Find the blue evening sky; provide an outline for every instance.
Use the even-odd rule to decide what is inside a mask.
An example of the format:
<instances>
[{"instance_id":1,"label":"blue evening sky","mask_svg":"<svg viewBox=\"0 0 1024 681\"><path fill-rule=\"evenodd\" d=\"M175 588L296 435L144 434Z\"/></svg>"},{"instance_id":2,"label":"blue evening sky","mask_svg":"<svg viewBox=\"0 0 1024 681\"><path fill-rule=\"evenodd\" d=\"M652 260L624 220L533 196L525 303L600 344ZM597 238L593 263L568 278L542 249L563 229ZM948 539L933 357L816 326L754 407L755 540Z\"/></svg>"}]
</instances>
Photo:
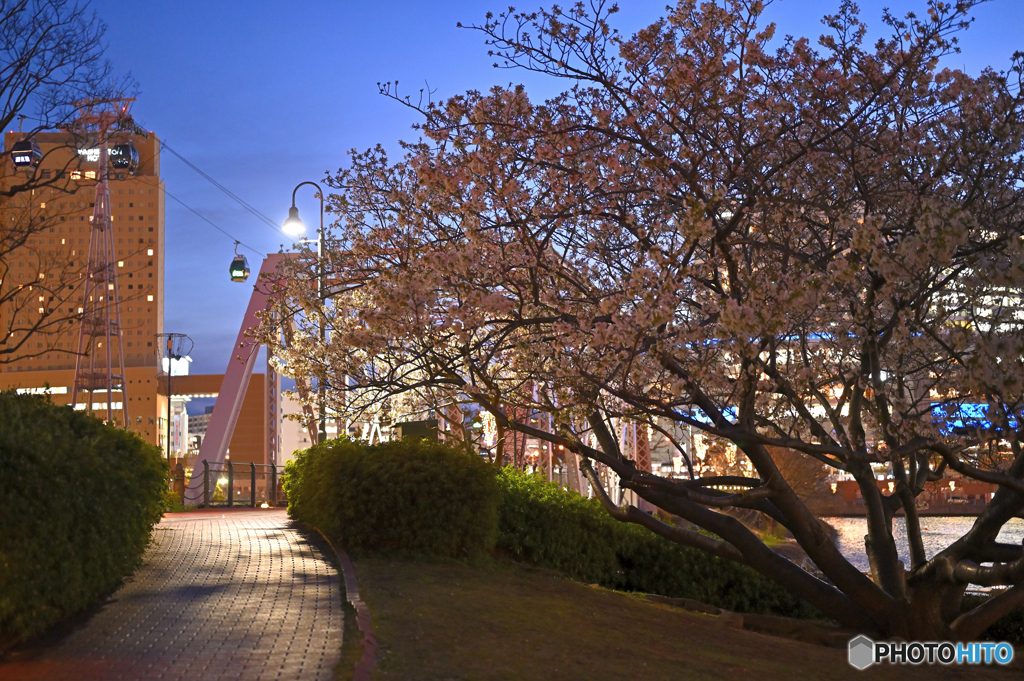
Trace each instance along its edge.
<instances>
[{"instance_id":1,"label":"blue evening sky","mask_svg":"<svg viewBox=\"0 0 1024 681\"><path fill-rule=\"evenodd\" d=\"M427 82L438 98L493 85L524 82L535 99L553 94L553 84L516 71L494 70L481 34L455 26L481 22L487 10L501 11L509 2L408 0L279 2L227 0L149 0L139 3L117 0L94 0L91 5L108 25L108 56L118 72L130 71L141 87L134 111L138 121L198 167L275 221L285 220L293 187L304 179L317 181L346 164L346 151L380 143L394 153L398 139L412 139L415 113L378 94L377 81L399 80L404 91L413 94ZM165 331L188 333L194 340L192 373L223 373L251 290L250 284L231 283L227 273L234 242L168 197L166 205L166 286ZM163 153L161 173L168 191L260 253L275 252L288 239L258 220L169 153ZM986 64L1005 69L1015 49L1023 49L1024 1L994 0L974 12L978 20L962 39L963 52L947 63L975 73ZM767 16L778 24L780 33L817 37L821 33L820 16L838 7L838 0L782 0L770 7ZM627 34L654 21L663 11L665 0L623 0L615 24ZM925 7L920 0L862 0L859 4L870 27L878 28L883 6L899 14ZM317 205L309 188L301 189L297 203L308 226L315 222ZM245 250L255 275L261 257ZM520 10L541 5L519 3Z\"/></svg>"}]
</instances>

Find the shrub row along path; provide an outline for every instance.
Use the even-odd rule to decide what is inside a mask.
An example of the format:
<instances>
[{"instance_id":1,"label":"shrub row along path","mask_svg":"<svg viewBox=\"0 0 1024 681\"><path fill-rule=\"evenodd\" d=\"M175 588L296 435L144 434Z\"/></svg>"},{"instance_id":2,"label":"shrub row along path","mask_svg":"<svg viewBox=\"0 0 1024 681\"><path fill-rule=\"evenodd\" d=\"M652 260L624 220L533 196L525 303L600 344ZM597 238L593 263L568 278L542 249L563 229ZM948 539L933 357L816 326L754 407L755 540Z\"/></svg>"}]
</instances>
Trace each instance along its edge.
<instances>
[{"instance_id":1,"label":"shrub row along path","mask_svg":"<svg viewBox=\"0 0 1024 681\"><path fill-rule=\"evenodd\" d=\"M279 679L296 680L330 680L339 658L343 624L342 598L339 577L320 548L292 526L283 509L263 511L213 511L168 515L159 523L141 569L100 609L59 641L43 642L28 650L12 653L0 667L0 680L50 681L135 680Z\"/></svg>"}]
</instances>

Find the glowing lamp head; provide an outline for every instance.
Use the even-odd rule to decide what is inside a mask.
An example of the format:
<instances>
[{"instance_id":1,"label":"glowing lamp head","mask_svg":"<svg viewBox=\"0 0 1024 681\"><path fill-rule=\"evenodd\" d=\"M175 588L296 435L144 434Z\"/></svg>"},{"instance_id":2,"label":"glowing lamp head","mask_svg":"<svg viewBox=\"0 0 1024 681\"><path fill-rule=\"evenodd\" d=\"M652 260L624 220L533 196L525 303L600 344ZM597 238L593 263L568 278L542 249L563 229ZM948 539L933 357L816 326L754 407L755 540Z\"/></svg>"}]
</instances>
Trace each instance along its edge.
<instances>
[{"instance_id":1,"label":"glowing lamp head","mask_svg":"<svg viewBox=\"0 0 1024 681\"><path fill-rule=\"evenodd\" d=\"M305 226L299 217L298 209L294 205L289 208L289 216L284 223L282 227L283 231L289 236L296 237L301 236L305 231Z\"/></svg>"}]
</instances>

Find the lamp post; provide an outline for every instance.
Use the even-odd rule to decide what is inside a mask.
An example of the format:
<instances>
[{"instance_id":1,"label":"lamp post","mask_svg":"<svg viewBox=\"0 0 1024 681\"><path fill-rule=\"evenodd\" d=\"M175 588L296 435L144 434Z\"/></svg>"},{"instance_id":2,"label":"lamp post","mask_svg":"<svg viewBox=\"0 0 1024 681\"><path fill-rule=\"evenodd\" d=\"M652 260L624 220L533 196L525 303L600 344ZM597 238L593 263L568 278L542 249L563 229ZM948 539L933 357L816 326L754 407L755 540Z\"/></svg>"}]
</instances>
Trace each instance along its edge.
<instances>
[{"instance_id":1,"label":"lamp post","mask_svg":"<svg viewBox=\"0 0 1024 681\"><path fill-rule=\"evenodd\" d=\"M172 375L173 361L187 357L193 347L193 340L185 334L177 333L166 333L156 335L162 342L163 348L167 362L167 413L166 434L167 456L168 466L171 462L172 404Z\"/></svg>"},{"instance_id":2,"label":"lamp post","mask_svg":"<svg viewBox=\"0 0 1024 681\"><path fill-rule=\"evenodd\" d=\"M289 216L282 226L283 231L289 236L298 237L304 233L306 227L299 217L299 213L295 203L296 192L303 186L308 185L316 188L320 204L320 226L318 231L317 248L317 297L323 304L324 274L323 256L325 248L325 238L323 222L324 218L324 194L322 189L316 182L306 181L300 183L293 189L292 204L289 210ZM326 441L326 418L325 381L321 379L318 383L318 444ZM325 322L321 316L319 327L319 336L322 346L326 340L326 333Z\"/></svg>"}]
</instances>

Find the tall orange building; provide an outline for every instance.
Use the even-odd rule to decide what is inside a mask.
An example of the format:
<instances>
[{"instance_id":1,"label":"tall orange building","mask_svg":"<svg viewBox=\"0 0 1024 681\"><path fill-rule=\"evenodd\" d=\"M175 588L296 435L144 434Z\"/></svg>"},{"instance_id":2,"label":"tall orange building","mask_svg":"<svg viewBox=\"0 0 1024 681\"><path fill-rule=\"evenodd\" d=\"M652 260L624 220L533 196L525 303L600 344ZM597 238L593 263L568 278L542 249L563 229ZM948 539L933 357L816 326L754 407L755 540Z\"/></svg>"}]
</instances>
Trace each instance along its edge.
<instances>
[{"instance_id":1,"label":"tall orange building","mask_svg":"<svg viewBox=\"0 0 1024 681\"><path fill-rule=\"evenodd\" d=\"M71 404L80 326L73 316L82 312L85 271L88 259L99 152L65 132L35 134L34 138L44 157L35 172L37 180L52 185L0 199L0 215L9 234L21 225L34 225L25 243L8 253L0 264L0 298L12 302L0 308L0 342L17 349L19 359L0 365L0 388L40 392L47 386L54 403ZM156 445L165 446L166 397L160 394L158 334L163 332L164 292L164 195L160 172L160 144L155 135L130 137L117 133L107 146L130 141L138 151L139 167L131 174L111 168L108 179L123 348L129 427ZM4 188L23 182L27 171L16 169L8 156L0 181ZM96 392L91 406L99 413L106 415L106 393ZM9 149L23 137L11 131L4 136L4 149ZM112 400L120 422L121 403ZM36 325L34 334L25 330Z\"/></svg>"}]
</instances>

